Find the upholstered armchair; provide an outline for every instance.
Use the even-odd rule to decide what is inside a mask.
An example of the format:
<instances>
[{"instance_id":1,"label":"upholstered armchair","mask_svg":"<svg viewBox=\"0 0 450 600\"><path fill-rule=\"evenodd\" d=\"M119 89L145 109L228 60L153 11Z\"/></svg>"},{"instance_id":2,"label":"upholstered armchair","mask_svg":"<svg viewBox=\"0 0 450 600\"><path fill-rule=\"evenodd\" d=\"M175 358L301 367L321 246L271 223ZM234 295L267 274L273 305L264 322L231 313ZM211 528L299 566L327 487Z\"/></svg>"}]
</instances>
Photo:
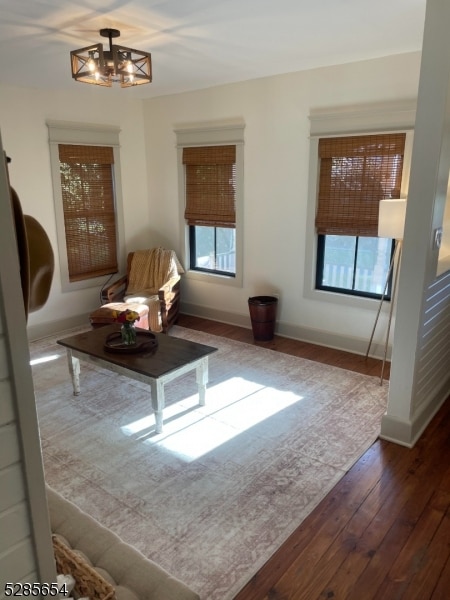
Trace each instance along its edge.
<instances>
[{"instance_id":1,"label":"upholstered armchair","mask_svg":"<svg viewBox=\"0 0 450 600\"><path fill-rule=\"evenodd\" d=\"M103 314L110 303L122 303L148 306L148 327L151 331L160 332L167 332L178 318L180 297L180 276L184 271L179 262L174 251L159 247L146 250L139 250L128 254L126 275L107 286L102 290Z\"/></svg>"}]
</instances>

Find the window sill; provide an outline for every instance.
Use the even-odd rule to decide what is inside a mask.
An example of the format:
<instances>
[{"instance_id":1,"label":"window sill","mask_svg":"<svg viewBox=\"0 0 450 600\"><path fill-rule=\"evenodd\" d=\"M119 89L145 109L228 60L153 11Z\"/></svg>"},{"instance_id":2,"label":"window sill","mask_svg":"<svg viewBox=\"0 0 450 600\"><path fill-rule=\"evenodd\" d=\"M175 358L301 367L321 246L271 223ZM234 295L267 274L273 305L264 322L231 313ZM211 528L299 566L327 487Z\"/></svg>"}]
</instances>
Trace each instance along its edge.
<instances>
[{"instance_id":1,"label":"window sill","mask_svg":"<svg viewBox=\"0 0 450 600\"><path fill-rule=\"evenodd\" d=\"M229 286L234 287L242 287L242 277L237 276L237 273L235 277L229 277L219 274L202 272L194 270L187 270L183 277L194 280L203 282Z\"/></svg>"},{"instance_id":2,"label":"window sill","mask_svg":"<svg viewBox=\"0 0 450 600\"><path fill-rule=\"evenodd\" d=\"M381 300L374 298L369 298L322 290L314 289L309 289L304 292L304 297L311 300L327 302L337 305L371 310L378 306ZM385 302L389 302L391 301L386 299Z\"/></svg>"}]
</instances>

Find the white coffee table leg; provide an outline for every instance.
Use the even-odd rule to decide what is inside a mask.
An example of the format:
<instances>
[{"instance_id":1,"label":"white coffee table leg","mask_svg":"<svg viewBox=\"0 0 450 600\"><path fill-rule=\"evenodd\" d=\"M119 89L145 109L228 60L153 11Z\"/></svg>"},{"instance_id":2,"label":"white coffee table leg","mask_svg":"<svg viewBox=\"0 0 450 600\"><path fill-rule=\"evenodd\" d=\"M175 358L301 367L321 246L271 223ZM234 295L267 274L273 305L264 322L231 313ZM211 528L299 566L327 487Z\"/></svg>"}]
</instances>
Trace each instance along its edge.
<instances>
[{"instance_id":1,"label":"white coffee table leg","mask_svg":"<svg viewBox=\"0 0 450 600\"><path fill-rule=\"evenodd\" d=\"M164 386L163 382L159 379L151 381L151 387L152 405L155 415L155 425L156 433L162 433L163 427L163 412L165 399L164 398Z\"/></svg>"},{"instance_id":2,"label":"white coffee table leg","mask_svg":"<svg viewBox=\"0 0 450 600\"><path fill-rule=\"evenodd\" d=\"M67 355L69 370L72 379L73 389L73 394L76 396L80 394L80 363L79 359L73 356L71 350L67 348Z\"/></svg>"},{"instance_id":3,"label":"white coffee table leg","mask_svg":"<svg viewBox=\"0 0 450 600\"><path fill-rule=\"evenodd\" d=\"M196 369L196 380L198 385L199 399L199 406L205 406L206 400L206 388L208 381L208 357L206 356L200 362Z\"/></svg>"}]
</instances>

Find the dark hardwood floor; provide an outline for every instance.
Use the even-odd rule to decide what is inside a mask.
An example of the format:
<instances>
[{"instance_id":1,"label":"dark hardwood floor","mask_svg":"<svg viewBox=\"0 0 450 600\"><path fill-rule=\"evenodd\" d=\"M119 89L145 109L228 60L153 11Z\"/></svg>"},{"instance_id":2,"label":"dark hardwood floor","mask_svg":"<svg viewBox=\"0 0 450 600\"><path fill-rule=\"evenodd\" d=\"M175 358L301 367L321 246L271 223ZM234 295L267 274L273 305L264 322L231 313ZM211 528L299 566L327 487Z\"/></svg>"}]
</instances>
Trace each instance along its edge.
<instances>
[{"instance_id":1,"label":"dark hardwood floor","mask_svg":"<svg viewBox=\"0 0 450 600\"><path fill-rule=\"evenodd\" d=\"M450 440L450 402L446 401L414 448L410 449L378 439L271 558L236 596L234 600L310 600L330 598L337 600L446 600L450 598ZM380 361L287 339L276 336L273 341L257 344L279 351L376 376L380 373ZM178 321L179 325L254 344L251 330L182 315ZM389 377L389 369L385 368L385 378Z\"/></svg>"},{"instance_id":2,"label":"dark hardwood floor","mask_svg":"<svg viewBox=\"0 0 450 600\"><path fill-rule=\"evenodd\" d=\"M381 361L355 354L282 337L275 335L273 340L266 342L254 342L251 329L243 328L197 317L181 315L177 323L181 326L204 331L211 334L225 337L239 341L254 344L277 351L354 371L373 376L381 376ZM386 363L383 376L385 380L389 380L390 364Z\"/></svg>"}]
</instances>

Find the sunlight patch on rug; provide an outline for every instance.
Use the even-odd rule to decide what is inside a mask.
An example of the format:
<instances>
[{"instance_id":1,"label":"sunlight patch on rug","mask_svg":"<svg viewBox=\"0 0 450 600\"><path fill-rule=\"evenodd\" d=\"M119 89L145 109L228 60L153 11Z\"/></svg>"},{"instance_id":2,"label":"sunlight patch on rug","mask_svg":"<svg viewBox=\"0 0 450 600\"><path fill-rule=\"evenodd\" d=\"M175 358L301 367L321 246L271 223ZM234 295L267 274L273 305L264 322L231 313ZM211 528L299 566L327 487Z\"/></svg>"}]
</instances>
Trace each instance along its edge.
<instances>
[{"instance_id":1,"label":"sunlight patch on rug","mask_svg":"<svg viewBox=\"0 0 450 600\"><path fill-rule=\"evenodd\" d=\"M282 391L269 387L263 387L254 382L249 382L240 377L234 377L209 389L208 394L214 397L214 403L209 412L205 406L201 409L208 411L207 416L197 411L197 416L185 415L176 418L179 410L175 404L167 408L164 414L166 423L163 433L147 437L154 425L154 417L150 415L133 423L121 427L123 433L145 441L144 443L161 447L172 452L183 460L189 462L197 459L286 408L303 398L288 391ZM183 404L195 407L199 401L196 394L184 400Z\"/></svg>"},{"instance_id":2,"label":"sunlight patch on rug","mask_svg":"<svg viewBox=\"0 0 450 600\"><path fill-rule=\"evenodd\" d=\"M50 362L58 359L62 356L58 354L51 354L53 355L44 356L31 360L30 361L30 366L34 366L35 365Z\"/></svg>"}]
</instances>

